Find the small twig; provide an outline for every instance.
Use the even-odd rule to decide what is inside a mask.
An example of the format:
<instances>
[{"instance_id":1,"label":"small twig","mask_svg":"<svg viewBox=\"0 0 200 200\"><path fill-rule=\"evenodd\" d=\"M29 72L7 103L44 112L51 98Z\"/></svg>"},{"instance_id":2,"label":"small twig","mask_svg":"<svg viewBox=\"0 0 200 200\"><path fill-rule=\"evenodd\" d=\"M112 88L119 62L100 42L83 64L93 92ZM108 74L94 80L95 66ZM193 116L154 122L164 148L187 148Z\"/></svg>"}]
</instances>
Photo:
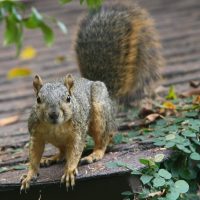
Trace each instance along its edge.
<instances>
[{"instance_id":1,"label":"small twig","mask_svg":"<svg viewBox=\"0 0 200 200\"><path fill-rule=\"evenodd\" d=\"M167 190L164 189L161 191L154 192L149 194L148 197L162 196L165 192Z\"/></svg>"},{"instance_id":2,"label":"small twig","mask_svg":"<svg viewBox=\"0 0 200 200\"><path fill-rule=\"evenodd\" d=\"M118 129L119 131L126 130L130 130L130 129L144 125L146 125L145 120L143 119L139 120L137 120L129 122L125 122L119 125Z\"/></svg>"}]
</instances>

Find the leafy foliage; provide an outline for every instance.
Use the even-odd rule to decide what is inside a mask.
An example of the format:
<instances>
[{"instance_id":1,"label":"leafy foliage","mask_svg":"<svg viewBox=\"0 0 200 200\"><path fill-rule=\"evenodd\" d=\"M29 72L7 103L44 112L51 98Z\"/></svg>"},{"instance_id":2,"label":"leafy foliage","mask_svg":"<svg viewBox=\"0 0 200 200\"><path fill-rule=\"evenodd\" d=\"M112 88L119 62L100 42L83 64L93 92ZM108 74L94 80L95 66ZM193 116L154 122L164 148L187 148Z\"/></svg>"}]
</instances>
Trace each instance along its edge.
<instances>
[{"instance_id":1,"label":"leafy foliage","mask_svg":"<svg viewBox=\"0 0 200 200\"><path fill-rule=\"evenodd\" d=\"M145 186L145 195L148 189L150 194L156 189L160 189L158 190L166 192L162 194L162 198L158 196L153 199L189 199L191 193L197 193L198 183L198 175L200 171L199 165L198 161L200 160L200 141L199 143L200 136L200 132L199 107L194 106L192 98L185 100L179 99L176 104L177 109L181 103L183 106L178 118L175 116L169 116L159 120L155 124L149 125L152 130L147 137L151 135L151 139L155 146L163 147L168 148L174 150L175 153L172 158L166 161L161 165L154 168L156 169L153 174L154 178L155 177L147 188ZM146 171L141 172L145 174L150 170L147 167ZM157 167L160 168L157 172ZM191 188L188 188L190 184ZM141 197L141 193L139 196ZM189 192L186 194L184 193Z\"/></svg>"},{"instance_id":2,"label":"leafy foliage","mask_svg":"<svg viewBox=\"0 0 200 200\"><path fill-rule=\"evenodd\" d=\"M104 0L80 0L80 3L81 5L86 2L87 6L90 8L97 8L101 5ZM63 4L71 2L73 0L59 0L60 3Z\"/></svg>"},{"instance_id":3,"label":"leafy foliage","mask_svg":"<svg viewBox=\"0 0 200 200\"><path fill-rule=\"evenodd\" d=\"M198 101L199 97L192 97L181 99L176 96L174 89L170 88L169 95L165 98L172 100L164 100L160 102L153 102L153 106L152 110L153 114L159 114L161 117L154 120L148 125L144 123L142 128L136 127L134 131L126 132L126 138L123 134L116 136L115 141L117 143L128 141L137 140L152 142L155 147L170 149L174 152L169 159L163 161L165 155L158 154L153 158L140 158L140 163L146 166L140 170L137 170L129 166L125 163L109 163L113 167L118 167L123 166L132 171L131 174L139 177L143 187L142 191L137 194L133 194L131 191L123 193L124 199L133 199L133 195L137 199L169 200L190 200L199 199L198 194L200 170L200 101ZM131 138L132 135L135 138Z\"/></svg>"},{"instance_id":4,"label":"leafy foliage","mask_svg":"<svg viewBox=\"0 0 200 200\"><path fill-rule=\"evenodd\" d=\"M0 23L4 23L5 25L4 38L3 44L6 45L15 45L17 50L17 55L19 55L21 49L23 44L24 29L40 29L43 34L44 41L47 46L51 46L53 44L54 40L54 33L51 27L49 26L49 22L55 23L65 35L67 33L67 29L64 23L52 17L42 15L36 8L32 7L28 14L27 14L26 10L28 10L25 5L22 2L13 0L3 0L5 1L0 1ZM86 3L90 9L101 7L99 6L102 4L103 0L80 0L80 4ZM65 4L70 2L73 0L59 0L60 4Z\"/></svg>"},{"instance_id":5,"label":"leafy foliage","mask_svg":"<svg viewBox=\"0 0 200 200\"><path fill-rule=\"evenodd\" d=\"M4 39L3 44L6 45L16 45L17 51L17 55L19 55L23 42L23 35L24 29L39 29L41 30L43 34L44 40L47 46L51 46L53 44L54 40L54 34L52 29L48 26L49 21L57 24L61 31L66 34L67 30L64 24L60 21L55 19L56 18L51 18L44 16L41 14L39 12L36 8L32 7L28 15L26 12L27 9L24 4L19 1L10 0L6 0L4 1L0 1L0 22L5 24Z\"/></svg>"}]
</instances>

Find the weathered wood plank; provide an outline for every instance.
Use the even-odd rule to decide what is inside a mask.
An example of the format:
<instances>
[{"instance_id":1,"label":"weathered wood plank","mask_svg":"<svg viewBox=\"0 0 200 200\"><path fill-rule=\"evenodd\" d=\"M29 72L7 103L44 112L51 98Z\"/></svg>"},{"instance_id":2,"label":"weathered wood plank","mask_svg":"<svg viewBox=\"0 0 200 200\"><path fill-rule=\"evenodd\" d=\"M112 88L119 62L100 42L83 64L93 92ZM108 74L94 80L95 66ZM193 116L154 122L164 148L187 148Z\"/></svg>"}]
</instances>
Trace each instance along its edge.
<instances>
[{"instance_id":1,"label":"weathered wood plank","mask_svg":"<svg viewBox=\"0 0 200 200\"><path fill-rule=\"evenodd\" d=\"M26 31L25 38L25 46L32 45L36 48L38 54L33 60L27 61L21 61L15 57L15 48L11 47L4 47L0 48L0 60L1 64L0 69L0 119L11 116L19 115L19 120L15 123L0 128L0 166L10 166L27 162L28 156L28 149L27 144L29 139L29 135L27 129L27 118L34 100L34 93L32 87L32 77L28 77L14 80L7 80L6 75L9 69L18 66L29 67L33 72L33 74L38 73L47 81L63 76L63 74L70 73L80 75L77 69L77 65L73 47L80 18L86 11L86 7L79 6L79 1L75 1L63 7L59 5L56 0L48 0L44 1L33 1L29 4L38 8L47 15L53 15L65 22L68 27L69 32L67 36L63 35L54 25L55 34L57 37L55 44L52 48L46 48L42 39L42 34L37 30L33 35L31 31ZM196 0L179 0L175 1L171 0L156 0L152 1L144 0L140 0L141 5L148 9L151 14L155 19L156 25L161 36L161 40L163 44L163 53L166 59L166 66L162 71L164 78L163 84L167 86L174 84L178 90L188 87L189 80L197 80L200 76L200 47L199 43L200 25L199 21L200 17L200 1ZM79 167L80 174L77 178L77 183L98 177L117 175L120 173L128 173L127 169L120 168L114 169L108 169L105 164L110 161L119 160L132 164L136 167L142 167L138 162L138 158L142 156L154 155L159 152L169 153L161 149L151 149L143 151L136 143L132 145L123 145L119 148L110 150L102 161ZM60 178L63 172L64 162L48 168L44 168L39 171L41 175L37 183L33 184L33 188L40 187L42 183L46 186L57 187L59 184ZM11 189L15 188L16 195L19 189L19 178L24 171L14 170L0 174L0 190ZM66 56L66 60L61 63L55 63L56 56ZM52 155L56 150L48 146L45 155ZM3 26L0 26L0 32L3 32ZM1 41L4 34L0 34Z\"/></svg>"}]
</instances>

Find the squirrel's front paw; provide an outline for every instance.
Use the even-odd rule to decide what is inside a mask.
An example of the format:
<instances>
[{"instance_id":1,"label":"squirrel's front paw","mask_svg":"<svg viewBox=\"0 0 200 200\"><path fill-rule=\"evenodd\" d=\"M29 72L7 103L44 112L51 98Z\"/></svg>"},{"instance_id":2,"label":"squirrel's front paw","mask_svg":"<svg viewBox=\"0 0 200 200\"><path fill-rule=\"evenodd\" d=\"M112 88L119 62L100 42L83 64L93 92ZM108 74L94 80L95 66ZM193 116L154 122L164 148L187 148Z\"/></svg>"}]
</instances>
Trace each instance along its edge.
<instances>
[{"instance_id":1,"label":"squirrel's front paw","mask_svg":"<svg viewBox=\"0 0 200 200\"><path fill-rule=\"evenodd\" d=\"M35 176L24 175L26 174L22 175L20 179L21 185L20 191L27 191L30 187L30 182L32 181L36 181L37 179L37 175Z\"/></svg>"},{"instance_id":2,"label":"squirrel's front paw","mask_svg":"<svg viewBox=\"0 0 200 200\"><path fill-rule=\"evenodd\" d=\"M52 158L52 157L48 158L42 158L40 162L40 166L43 167L47 167L52 165L56 163L57 162L59 162L57 160Z\"/></svg>"},{"instance_id":3,"label":"squirrel's front paw","mask_svg":"<svg viewBox=\"0 0 200 200\"><path fill-rule=\"evenodd\" d=\"M73 187L75 184L75 176L78 175L78 171L76 167L75 169L67 169L61 179L61 183L66 183L66 184L67 189L70 185L73 189Z\"/></svg>"}]
</instances>

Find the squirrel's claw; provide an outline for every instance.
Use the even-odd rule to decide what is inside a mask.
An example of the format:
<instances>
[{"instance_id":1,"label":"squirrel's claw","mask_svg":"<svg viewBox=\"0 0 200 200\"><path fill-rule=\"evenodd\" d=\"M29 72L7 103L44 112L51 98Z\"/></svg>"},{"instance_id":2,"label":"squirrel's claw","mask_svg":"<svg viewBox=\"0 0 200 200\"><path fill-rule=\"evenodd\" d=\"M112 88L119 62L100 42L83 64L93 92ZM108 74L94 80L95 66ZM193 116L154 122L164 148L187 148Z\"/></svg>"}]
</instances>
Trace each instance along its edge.
<instances>
[{"instance_id":1,"label":"squirrel's claw","mask_svg":"<svg viewBox=\"0 0 200 200\"><path fill-rule=\"evenodd\" d=\"M24 174L24 175L21 176L20 181L21 183L20 192L25 191L26 192L30 187L30 180L26 177L28 176Z\"/></svg>"},{"instance_id":2,"label":"squirrel's claw","mask_svg":"<svg viewBox=\"0 0 200 200\"><path fill-rule=\"evenodd\" d=\"M90 164L97 161L102 159L104 155L104 151L102 150L95 150L94 152L87 156L82 158L80 161L81 166L82 165L86 164Z\"/></svg>"},{"instance_id":3,"label":"squirrel's claw","mask_svg":"<svg viewBox=\"0 0 200 200\"><path fill-rule=\"evenodd\" d=\"M95 161L96 160L94 160L90 157L85 157L81 159L80 162L81 165L90 164Z\"/></svg>"},{"instance_id":4,"label":"squirrel's claw","mask_svg":"<svg viewBox=\"0 0 200 200\"><path fill-rule=\"evenodd\" d=\"M75 176L79 175L78 174L78 170L76 169L72 170L66 170L65 174L62 176L61 181L62 185L64 183L66 184L66 188L69 188L71 186L73 188L75 184Z\"/></svg>"},{"instance_id":5,"label":"squirrel's claw","mask_svg":"<svg viewBox=\"0 0 200 200\"><path fill-rule=\"evenodd\" d=\"M29 176L25 175L27 174L23 174L20 178L21 185L20 190L20 192L25 191L25 192L30 188L30 184L32 180L33 181L35 182L37 180L37 176L31 176L33 177Z\"/></svg>"},{"instance_id":6,"label":"squirrel's claw","mask_svg":"<svg viewBox=\"0 0 200 200\"><path fill-rule=\"evenodd\" d=\"M47 167L52 165L53 164L57 162L57 161L50 158L42 158L40 162L40 166L43 167Z\"/></svg>"}]
</instances>

